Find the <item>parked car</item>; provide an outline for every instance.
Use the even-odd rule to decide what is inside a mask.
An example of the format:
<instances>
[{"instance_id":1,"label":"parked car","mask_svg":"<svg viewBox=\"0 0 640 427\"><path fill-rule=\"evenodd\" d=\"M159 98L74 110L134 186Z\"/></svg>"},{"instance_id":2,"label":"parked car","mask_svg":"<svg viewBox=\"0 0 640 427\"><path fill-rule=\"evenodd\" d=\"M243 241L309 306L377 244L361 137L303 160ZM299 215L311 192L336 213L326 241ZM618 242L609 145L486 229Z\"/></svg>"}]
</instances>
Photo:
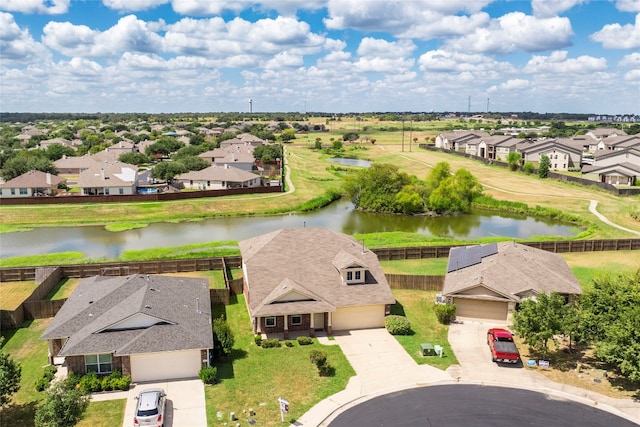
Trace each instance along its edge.
<instances>
[{"instance_id":1,"label":"parked car","mask_svg":"<svg viewBox=\"0 0 640 427\"><path fill-rule=\"evenodd\" d=\"M166 395L163 389L157 388L155 389L142 390L136 398L137 402L134 418L134 427L160 427L164 426Z\"/></svg>"},{"instance_id":2,"label":"parked car","mask_svg":"<svg viewBox=\"0 0 640 427\"><path fill-rule=\"evenodd\" d=\"M513 337L510 331L500 328L493 328L488 330L487 335L487 343L490 348L493 362L513 363L514 364L520 360L520 356L517 348L513 340Z\"/></svg>"}]
</instances>

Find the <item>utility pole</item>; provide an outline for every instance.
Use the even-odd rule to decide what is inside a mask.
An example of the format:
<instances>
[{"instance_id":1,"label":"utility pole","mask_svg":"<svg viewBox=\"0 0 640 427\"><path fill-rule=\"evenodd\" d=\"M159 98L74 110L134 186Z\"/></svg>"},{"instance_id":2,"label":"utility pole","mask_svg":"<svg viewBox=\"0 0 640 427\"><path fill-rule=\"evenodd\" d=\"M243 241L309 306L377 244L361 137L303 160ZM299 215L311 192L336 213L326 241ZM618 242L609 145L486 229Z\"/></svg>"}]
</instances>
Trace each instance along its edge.
<instances>
[{"instance_id":1,"label":"utility pole","mask_svg":"<svg viewBox=\"0 0 640 427\"><path fill-rule=\"evenodd\" d=\"M404 117L404 113L403 112L402 119L402 140L401 138L402 143L402 147L401 151L404 152L404 121L405 121Z\"/></svg>"},{"instance_id":2,"label":"utility pole","mask_svg":"<svg viewBox=\"0 0 640 427\"><path fill-rule=\"evenodd\" d=\"M253 100L251 99L249 99L250 113L254 112L253 111L252 104L253 104Z\"/></svg>"},{"instance_id":3,"label":"utility pole","mask_svg":"<svg viewBox=\"0 0 640 427\"><path fill-rule=\"evenodd\" d=\"M487 109L486 107L487 114L489 111L489 103L490 99L491 98L487 97Z\"/></svg>"},{"instance_id":4,"label":"utility pole","mask_svg":"<svg viewBox=\"0 0 640 427\"><path fill-rule=\"evenodd\" d=\"M412 149L412 144L412 125L413 121L411 116L410 127L410 131L409 146L409 150L411 153Z\"/></svg>"}]
</instances>

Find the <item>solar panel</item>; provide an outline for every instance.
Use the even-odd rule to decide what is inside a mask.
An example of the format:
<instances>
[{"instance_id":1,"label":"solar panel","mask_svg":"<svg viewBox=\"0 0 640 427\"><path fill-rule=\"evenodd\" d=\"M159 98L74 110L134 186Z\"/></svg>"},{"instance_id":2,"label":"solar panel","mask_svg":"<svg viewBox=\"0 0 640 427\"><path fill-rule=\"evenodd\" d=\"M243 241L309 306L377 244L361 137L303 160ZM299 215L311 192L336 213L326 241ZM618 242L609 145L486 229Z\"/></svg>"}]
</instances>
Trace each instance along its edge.
<instances>
[{"instance_id":1,"label":"solar panel","mask_svg":"<svg viewBox=\"0 0 640 427\"><path fill-rule=\"evenodd\" d=\"M455 247L450 249L450 252L447 267L447 273L459 270L482 262L482 258L498 253L497 243L491 243L486 245L479 245L467 247Z\"/></svg>"}]
</instances>

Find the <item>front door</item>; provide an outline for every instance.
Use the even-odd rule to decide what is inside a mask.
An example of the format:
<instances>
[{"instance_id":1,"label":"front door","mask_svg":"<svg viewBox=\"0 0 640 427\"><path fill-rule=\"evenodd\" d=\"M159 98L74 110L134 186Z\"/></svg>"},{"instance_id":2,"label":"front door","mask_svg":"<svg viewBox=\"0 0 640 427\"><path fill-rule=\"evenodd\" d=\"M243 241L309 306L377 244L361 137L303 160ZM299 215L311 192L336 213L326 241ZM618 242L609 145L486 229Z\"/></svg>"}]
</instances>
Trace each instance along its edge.
<instances>
[{"instance_id":1,"label":"front door","mask_svg":"<svg viewBox=\"0 0 640 427\"><path fill-rule=\"evenodd\" d=\"M314 318L314 329L317 330L324 330L324 313L315 313L313 314Z\"/></svg>"}]
</instances>

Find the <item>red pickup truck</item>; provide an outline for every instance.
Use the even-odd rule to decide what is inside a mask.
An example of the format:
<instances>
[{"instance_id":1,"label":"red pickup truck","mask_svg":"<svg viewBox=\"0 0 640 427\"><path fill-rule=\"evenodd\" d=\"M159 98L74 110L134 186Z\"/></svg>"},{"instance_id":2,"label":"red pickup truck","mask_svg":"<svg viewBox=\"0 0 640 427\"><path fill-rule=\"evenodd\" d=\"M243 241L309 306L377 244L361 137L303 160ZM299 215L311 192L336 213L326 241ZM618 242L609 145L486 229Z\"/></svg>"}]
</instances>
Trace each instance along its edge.
<instances>
[{"instance_id":1,"label":"red pickup truck","mask_svg":"<svg viewBox=\"0 0 640 427\"><path fill-rule=\"evenodd\" d=\"M489 345L493 362L513 363L514 364L519 362L520 356L516 346L513 340L513 336L508 330L499 328L493 328L488 330L487 335L487 344Z\"/></svg>"}]
</instances>

